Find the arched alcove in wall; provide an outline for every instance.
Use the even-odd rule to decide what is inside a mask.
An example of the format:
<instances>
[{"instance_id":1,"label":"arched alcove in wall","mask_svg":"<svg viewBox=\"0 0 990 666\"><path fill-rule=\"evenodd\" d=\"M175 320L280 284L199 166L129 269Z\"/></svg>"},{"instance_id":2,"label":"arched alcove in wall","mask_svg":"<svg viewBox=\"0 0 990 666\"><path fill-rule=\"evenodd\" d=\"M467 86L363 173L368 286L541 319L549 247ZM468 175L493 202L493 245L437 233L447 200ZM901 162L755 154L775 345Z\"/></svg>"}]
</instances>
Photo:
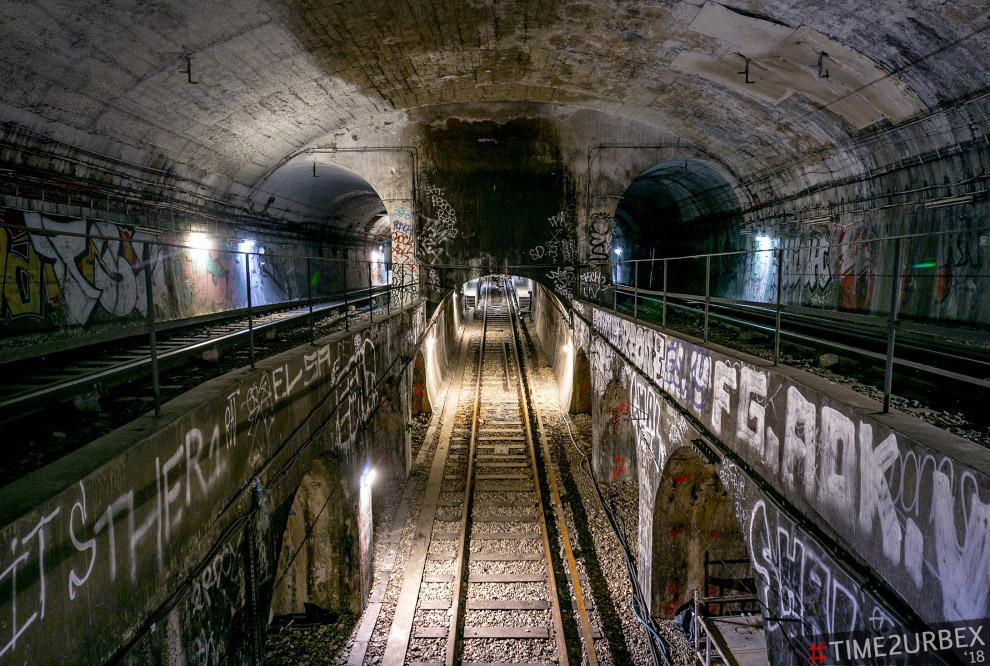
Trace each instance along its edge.
<instances>
[{"instance_id":1,"label":"arched alcove in wall","mask_svg":"<svg viewBox=\"0 0 990 666\"><path fill-rule=\"evenodd\" d=\"M636 441L628 392L619 381L612 381L606 388L602 404L600 431L601 435L595 439L593 454L596 475L600 480L613 481L633 481L637 479L636 470L637 458Z\"/></svg>"},{"instance_id":2,"label":"arched alcove in wall","mask_svg":"<svg viewBox=\"0 0 990 666\"><path fill-rule=\"evenodd\" d=\"M714 466L708 463L689 446L676 449L667 462L658 487L653 514L652 584L652 613L658 617L668 617L674 614L679 606L693 599L693 590L700 590L703 596L723 596L754 593L753 572L742 530L737 521L732 501L717 474ZM725 611L738 610L730 605Z\"/></svg>"},{"instance_id":3,"label":"arched alcove in wall","mask_svg":"<svg viewBox=\"0 0 990 666\"><path fill-rule=\"evenodd\" d=\"M277 572L271 610L273 615L303 613L307 602L325 609L358 613L362 610L362 588L360 534L360 504L354 483L347 478L344 461L331 454L324 454L314 460L296 492L290 507L278 557Z\"/></svg>"},{"instance_id":4,"label":"arched alcove in wall","mask_svg":"<svg viewBox=\"0 0 990 666\"><path fill-rule=\"evenodd\" d=\"M574 360L572 393L570 410L572 414L590 413L591 409L592 389L591 382L590 363L584 349L579 347L576 351Z\"/></svg>"}]
</instances>

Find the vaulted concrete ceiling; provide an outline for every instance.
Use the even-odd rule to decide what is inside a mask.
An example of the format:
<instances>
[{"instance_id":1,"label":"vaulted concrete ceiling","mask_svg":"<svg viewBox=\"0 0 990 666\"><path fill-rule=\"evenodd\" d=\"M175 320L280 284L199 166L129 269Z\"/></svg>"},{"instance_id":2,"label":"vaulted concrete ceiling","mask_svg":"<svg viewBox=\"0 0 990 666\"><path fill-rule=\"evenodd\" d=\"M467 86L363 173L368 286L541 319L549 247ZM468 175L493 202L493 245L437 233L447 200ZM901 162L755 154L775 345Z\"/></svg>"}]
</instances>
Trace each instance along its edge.
<instances>
[{"instance_id":1,"label":"vaulted concrete ceiling","mask_svg":"<svg viewBox=\"0 0 990 666\"><path fill-rule=\"evenodd\" d=\"M120 146L249 187L296 149L372 132L392 132L412 109L480 102L539 102L588 107L655 125L715 154L741 173L780 164L827 144L844 141L866 127L900 121L990 87L988 12L987 1L739 0L733 7L701 1L404 0L201 0L155 0L108 3L101 0L8 0L0 11L0 118L54 134L67 141L120 152ZM742 74L748 58L752 83Z\"/></svg>"}]
</instances>

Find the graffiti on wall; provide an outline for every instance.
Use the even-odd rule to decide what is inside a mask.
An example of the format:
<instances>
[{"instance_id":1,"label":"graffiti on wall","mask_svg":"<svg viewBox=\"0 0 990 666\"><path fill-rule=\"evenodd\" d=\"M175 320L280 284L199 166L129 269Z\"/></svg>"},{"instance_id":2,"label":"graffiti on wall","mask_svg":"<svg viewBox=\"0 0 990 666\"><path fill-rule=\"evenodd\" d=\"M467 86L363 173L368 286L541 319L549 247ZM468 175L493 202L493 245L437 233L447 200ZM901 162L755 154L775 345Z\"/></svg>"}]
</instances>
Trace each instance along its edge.
<instances>
[{"instance_id":1,"label":"graffiti on wall","mask_svg":"<svg viewBox=\"0 0 990 666\"><path fill-rule=\"evenodd\" d=\"M533 261L544 261L548 263L568 263L576 260L576 241L574 237L573 222L564 210L548 218L551 234L550 239L543 244L536 246L528 252Z\"/></svg>"},{"instance_id":2,"label":"graffiti on wall","mask_svg":"<svg viewBox=\"0 0 990 666\"><path fill-rule=\"evenodd\" d=\"M982 618L990 614L990 481L987 476L894 432L879 423L777 373L723 355L602 311L592 310L592 392L599 396L617 373L629 391L631 412L642 417L634 422L641 460L653 459L661 468L671 446L687 437L660 406L672 400L691 413L807 514L817 515L887 579L924 616L932 621ZM781 532L781 521L768 513L759 515L761 546L750 545L754 557L770 580L783 575L781 568L805 571L787 559L814 555L801 535ZM783 590L800 614L820 612L801 605L797 587ZM830 592L836 608L853 603L834 585ZM818 615L816 630L829 630L829 617ZM616 349L636 368L613 363ZM837 580L837 566L821 583ZM808 559L808 566L825 566ZM646 483L649 494L656 486ZM646 471L657 465L641 465ZM861 598L855 608L864 609Z\"/></svg>"},{"instance_id":3,"label":"graffiti on wall","mask_svg":"<svg viewBox=\"0 0 990 666\"><path fill-rule=\"evenodd\" d=\"M570 300L574 299L574 293L576 273L574 266L563 266L559 264L572 263L577 260L577 248L575 227L572 213L568 210L562 210L548 219L550 238L544 243L533 247L529 252L529 256L533 261L558 265L549 269L546 274L548 279L554 286L554 291Z\"/></svg>"},{"instance_id":4,"label":"graffiti on wall","mask_svg":"<svg viewBox=\"0 0 990 666\"><path fill-rule=\"evenodd\" d=\"M612 232L613 220L611 214L604 212L592 213L589 232L589 239L590 251L588 259L590 265L589 270L582 272L580 278L580 291L582 297L591 300L595 300L606 283L606 276L612 243Z\"/></svg>"},{"instance_id":5,"label":"graffiti on wall","mask_svg":"<svg viewBox=\"0 0 990 666\"><path fill-rule=\"evenodd\" d=\"M2 219L11 226L0 229L0 278L3 282L0 291L0 332L7 334L143 320L148 311L147 270L150 261L152 296L156 319L167 320L212 313L247 306L244 256L227 249L195 249L183 247L185 238L170 234L159 239L146 232L104 222L50 217L39 214L7 211ZM259 306L274 303L306 294L305 263L273 256L256 255L251 258L252 303Z\"/></svg>"},{"instance_id":6,"label":"graffiti on wall","mask_svg":"<svg viewBox=\"0 0 990 666\"><path fill-rule=\"evenodd\" d=\"M783 253L782 304L833 309L887 316L891 289L896 286L900 290L899 317L984 323L990 320L990 300L983 295L984 276L990 272L990 240L972 213L959 214L948 211L939 215L955 217L914 220L909 228L930 225L939 231L956 228L960 232L903 239L900 257L894 257L894 240L877 240L890 233L876 213L868 211L842 218L842 222L821 223L803 227L798 232L771 227L754 228L752 252L744 256L738 269L741 282L741 298L760 302L773 302L776 296L776 248Z\"/></svg>"},{"instance_id":7,"label":"graffiti on wall","mask_svg":"<svg viewBox=\"0 0 990 666\"><path fill-rule=\"evenodd\" d=\"M877 280L877 267L881 265L880 255L882 248L879 243L869 241L883 234L872 214L868 213L847 225L835 225L832 235L833 242L840 244L836 249L835 272L838 277L840 287L839 308L858 311L866 311L873 307Z\"/></svg>"},{"instance_id":8,"label":"graffiti on wall","mask_svg":"<svg viewBox=\"0 0 990 666\"><path fill-rule=\"evenodd\" d=\"M590 250L589 263L593 265L609 262L612 243L613 216L609 213L603 212L592 213L589 236Z\"/></svg>"},{"instance_id":9,"label":"graffiti on wall","mask_svg":"<svg viewBox=\"0 0 990 666\"><path fill-rule=\"evenodd\" d=\"M420 249L426 261L431 264L442 263L449 258L449 243L458 236L456 212L452 206L444 197L444 190L436 186L427 186L425 190L434 211L434 217L424 217L420 232L419 241Z\"/></svg>"},{"instance_id":10,"label":"graffiti on wall","mask_svg":"<svg viewBox=\"0 0 990 666\"><path fill-rule=\"evenodd\" d=\"M202 525L211 523L233 494L244 488L299 424L293 407L302 401L302 411L319 415L321 448L354 454L357 434L379 403L377 383L393 370L391 360L411 353L426 324L421 310L392 318L257 371L227 393L197 408L171 429L144 446L144 455L128 457L126 475L113 461L44 504L39 510L2 528L0 541L4 546L0 564L0 656L26 663L43 660L40 655L23 651L45 649L45 658L63 663L102 661L96 658L117 647L111 638L142 621L141 611L121 610L113 600L146 592L150 580L157 596L166 594L165 578L184 566ZM221 548L193 582L191 604L200 608L220 602L226 588L219 578L234 565ZM266 548L260 542L254 551L260 568L271 569ZM204 643L187 648L210 653L209 636L197 635ZM51 641L52 636L65 636L65 640Z\"/></svg>"},{"instance_id":11,"label":"graffiti on wall","mask_svg":"<svg viewBox=\"0 0 990 666\"><path fill-rule=\"evenodd\" d=\"M960 227L974 231L940 238L937 247L916 247L916 241L912 241L908 255L917 258L905 273L904 294L901 305L901 313L915 314L924 306L926 295L931 294L934 299L931 314L934 318L984 322L990 320L990 308L987 304L984 292L986 277L990 271L990 238L985 231L976 231L980 224L968 216L959 220Z\"/></svg>"},{"instance_id":12,"label":"graffiti on wall","mask_svg":"<svg viewBox=\"0 0 990 666\"><path fill-rule=\"evenodd\" d=\"M84 325L99 316L108 319L143 317L147 310L144 255L146 241L152 240L150 235L114 225L83 220L59 221L34 213L16 213L17 221L23 224L23 229L8 227L0 231L0 258L3 262L3 321L5 325L49 321L58 325ZM152 253L152 274L153 290L162 293L165 282L159 247L149 246ZM91 234L107 238L99 239L65 235L53 236L38 234L31 231L59 231L74 234Z\"/></svg>"},{"instance_id":13,"label":"graffiti on wall","mask_svg":"<svg viewBox=\"0 0 990 666\"><path fill-rule=\"evenodd\" d=\"M416 297L418 290L418 266L414 254L412 212L407 208L401 207L395 209L390 216L392 228L391 235L392 268L391 285L391 307L400 307L413 301Z\"/></svg>"}]
</instances>

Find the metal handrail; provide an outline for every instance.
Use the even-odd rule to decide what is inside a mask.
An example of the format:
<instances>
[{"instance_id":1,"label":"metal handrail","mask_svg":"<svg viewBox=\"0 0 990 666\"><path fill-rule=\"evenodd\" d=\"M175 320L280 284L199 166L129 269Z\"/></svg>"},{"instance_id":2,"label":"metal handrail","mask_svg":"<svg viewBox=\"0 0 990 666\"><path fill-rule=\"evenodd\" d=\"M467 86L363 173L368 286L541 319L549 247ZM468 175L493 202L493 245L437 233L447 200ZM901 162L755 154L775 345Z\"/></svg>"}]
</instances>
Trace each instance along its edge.
<instances>
[{"instance_id":1,"label":"metal handrail","mask_svg":"<svg viewBox=\"0 0 990 666\"><path fill-rule=\"evenodd\" d=\"M632 317L639 319L639 300L661 300L661 326L667 327L668 297L702 302L702 338L707 343L709 336L711 304L741 305L772 309L774 317L773 334L773 365L780 362L781 313L833 316L837 320L851 322L886 330L886 353L869 355L884 361L883 412L889 412L893 380L897 330L947 337L957 333L930 324L898 321L899 303L902 292L902 279L897 279L909 269L901 251L903 240L986 232L990 227L984 227L898 235L809 246L777 247L659 258L621 260L611 256L599 263L576 266L575 284L578 291L582 289L582 272L588 270L612 278L610 285L602 285L597 291L598 304L602 306L602 294L611 290L611 308L617 312L619 294L632 296ZM867 243L881 243L893 241L893 265L882 275L872 276L890 278L889 294L886 299L887 311L885 315L808 308L783 304L783 277L784 253L852 246ZM712 295L712 258L749 256L756 253L768 253L774 266L776 281L772 302L723 298ZM688 294L669 291L668 286L670 261L704 259L704 294ZM640 264L649 264L651 273L650 286L657 261L662 267L663 290L639 287ZM990 335L959 327L958 334L959 339L977 343L990 341ZM616 267L632 265L632 285L616 282ZM978 378L970 378L957 373L941 372L946 375L984 386L987 382ZM897 358L898 366L921 367L917 363Z\"/></svg>"},{"instance_id":2,"label":"metal handrail","mask_svg":"<svg viewBox=\"0 0 990 666\"><path fill-rule=\"evenodd\" d=\"M811 249L825 249L880 242L891 240L900 240L941 236L969 233L978 233L990 231L990 226L971 228L885 236L866 239L844 241L840 243L833 243L822 245L798 245L786 248L775 248L738 250L716 253L705 253L658 258L644 259L636 259L613 261L613 265L617 264L651 262L669 260L668 261L710 258L768 252L773 252L780 249L792 250Z\"/></svg>"},{"instance_id":3,"label":"metal handrail","mask_svg":"<svg viewBox=\"0 0 990 666\"><path fill-rule=\"evenodd\" d=\"M159 415L161 407L158 384L158 365L157 334L163 330L176 327L182 319L170 319L163 322L156 321L155 291L153 287L152 248L156 246L182 252L207 252L217 256L244 262L244 286L245 305L228 312L247 316L248 320L246 334L250 348L250 366L255 367L255 316L269 311L291 307L308 307L310 335L311 342L315 337L314 304L322 303L343 295L345 331L350 329L350 305L355 302L371 301L370 316L374 322L375 301L382 295L386 298L385 308L390 314L394 292L404 295L407 284L394 284L390 281L376 285L374 273L380 266L388 271L400 266L415 267L412 272L418 273L419 264L416 260L403 264L382 260L341 259L303 254L296 255L260 251L256 249L231 249L225 244L237 242L229 238L217 239L219 247L207 248L163 240L157 237L134 239L119 235L112 235L46 228L36 228L23 224L0 222L0 234L4 228L15 231L30 237L63 238L81 238L90 241L104 241L121 244L132 243L135 249L140 248L136 257L131 260L133 267L144 271L145 313L140 317L136 315L128 320L147 330L150 346L150 357L141 363L149 362L153 388L155 413ZM277 303L256 304L252 294L252 262L278 259L306 262L306 296ZM313 281L321 266L334 265L334 283L327 285L334 293L313 294ZM367 273L366 284L360 286L353 284L354 275L348 276L350 266L357 266L357 275ZM136 333L133 326L128 326L129 334ZM151 230L136 228L151 235ZM98 337L110 339L105 332ZM84 329L86 324L80 324L77 328ZM227 279L234 279L232 271ZM40 276L31 279L41 280ZM193 318L198 320L202 315Z\"/></svg>"}]
</instances>

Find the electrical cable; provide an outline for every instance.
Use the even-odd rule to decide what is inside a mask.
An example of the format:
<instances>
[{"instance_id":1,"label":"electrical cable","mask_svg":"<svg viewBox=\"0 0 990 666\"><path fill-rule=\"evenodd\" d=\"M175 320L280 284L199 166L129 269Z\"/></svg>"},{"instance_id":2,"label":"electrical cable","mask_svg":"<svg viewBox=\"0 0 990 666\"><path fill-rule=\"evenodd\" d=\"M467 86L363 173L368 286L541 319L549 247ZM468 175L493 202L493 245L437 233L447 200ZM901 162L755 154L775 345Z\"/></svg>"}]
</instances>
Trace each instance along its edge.
<instances>
[{"instance_id":1,"label":"electrical cable","mask_svg":"<svg viewBox=\"0 0 990 666\"><path fill-rule=\"evenodd\" d=\"M606 502L594 475L590 470L590 462L586 470L585 465L588 461L588 457L577 444L570 427L569 421L558 401L557 409L568 433L572 445L581 457L579 466L592 482L600 506L622 549L632 591L631 601L633 613L636 618L656 640L656 644L652 639L649 643L654 664L668 666L672 663L669 644L658 633L655 623L650 618L650 622L645 621L636 609L637 603L643 608L642 591L639 586L637 568L632 554L616 516Z\"/></svg>"}]
</instances>

